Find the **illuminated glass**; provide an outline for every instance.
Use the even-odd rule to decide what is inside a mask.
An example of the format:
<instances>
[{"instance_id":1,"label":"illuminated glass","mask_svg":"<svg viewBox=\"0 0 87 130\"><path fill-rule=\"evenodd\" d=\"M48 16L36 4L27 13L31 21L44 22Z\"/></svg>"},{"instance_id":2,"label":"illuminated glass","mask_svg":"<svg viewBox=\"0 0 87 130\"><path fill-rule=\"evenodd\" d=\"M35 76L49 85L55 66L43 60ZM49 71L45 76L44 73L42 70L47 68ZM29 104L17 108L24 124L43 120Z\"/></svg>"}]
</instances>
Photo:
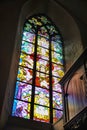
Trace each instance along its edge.
<instances>
[{"instance_id":1,"label":"illuminated glass","mask_svg":"<svg viewBox=\"0 0 87 130\"><path fill-rule=\"evenodd\" d=\"M37 57L39 54L40 57L46 60L49 60L49 50L38 46L37 49Z\"/></svg>"},{"instance_id":2,"label":"illuminated glass","mask_svg":"<svg viewBox=\"0 0 87 130\"><path fill-rule=\"evenodd\" d=\"M33 56L24 54L25 53L21 53L20 58L19 65L30 68L33 68Z\"/></svg>"},{"instance_id":3,"label":"illuminated glass","mask_svg":"<svg viewBox=\"0 0 87 130\"><path fill-rule=\"evenodd\" d=\"M38 37L38 45L43 46L41 47L49 48L49 40L43 37L39 36Z\"/></svg>"},{"instance_id":4,"label":"illuminated glass","mask_svg":"<svg viewBox=\"0 0 87 130\"><path fill-rule=\"evenodd\" d=\"M45 73L36 72L36 73L35 86L39 86L44 88L48 88L49 90L49 75L43 74Z\"/></svg>"},{"instance_id":5,"label":"illuminated glass","mask_svg":"<svg viewBox=\"0 0 87 130\"><path fill-rule=\"evenodd\" d=\"M63 77L64 73L63 66L56 64L52 63L52 75L62 78L60 77Z\"/></svg>"},{"instance_id":6,"label":"illuminated glass","mask_svg":"<svg viewBox=\"0 0 87 130\"><path fill-rule=\"evenodd\" d=\"M38 35L48 38L49 38L49 36L47 32L47 30L44 26L40 28L39 27L38 34Z\"/></svg>"},{"instance_id":7,"label":"illuminated glass","mask_svg":"<svg viewBox=\"0 0 87 130\"><path fill-rule=\"evenodd\" d=\"M21 67L19 67L18 71L17 80L24 81L22 82L32 83L32 70L30 69L25 68Z\"/></svg>"},{"instance_id":8,"label":"illuminated glass","mask_svg":"<svg viewBox=\"0 0 87 130\"><path fill-rule=\"evenodd\" d=\"M63 55L60 54L53 51L52 52L52 62L54 62L54 63L63 65Z\"/></svg>"},{"instance_id":9,"label":"illuminated glass","mask_svg":"<svg viewBox=\"0 0 87 130\"><path fill-rule=\"evenodd\" d=\"M62 89L59 83L59 82L64 75L63 48L63 44L62 39L58 30L53 23L49 18L43 15L39 14L31 17L27 19L26 20L24 24L21 43L19 61L18 66L17 79L16 77L15 89L13 105L12 110L12 116L23 117L21 118L31 119L43 122L51 123L55 122L62 117L63 113L62 96Z\"/></svg>"},{"instance_id":10,"label":"illuminated glass","mask_svg":"<svg viewBox=\"0 0 87 130\"><path fill-rule=\"evenodd\" d=\"M26 21L26 24L24 26L24 31L27 31L33 33L35 32L35 30L30 23Z\"/></svg>"},{"instance_id":11,"label":"illuminated glass","mask_svg":"<svg viewBox=\"0 0 87 130\"><path fill-rule=\"evenodd\" d=\"M17 81L16 84L15 97L17 99L19 99L30 102L31 100L31 94L32 86L28 84Z\"/></svg>"},{"instance_id":12,"label":"illuminated glass","mask_svg":"<svg viewBox=\"0 0 87 130\"><path fill-rule=\"evenodd\" d=\"M57 120L58 122L58 119L62 118L63 114L63 112L55 109L53 109L53 122L54 124Z\"/></svg>"},{"instance_id":13,"label":"illuminated glass","mask_svg":"<svg viewBox=\"0 0 87 130\"><path fill-rule=\"evenodd\" d=\"M21 40L24 40L28 42L35 43L35 34L25 31L23 33L23 39Z\"/></svg>"},{"instance_id":14,"label":"illuminated glass","mask_svg":"<svg viewBox=\"0 0 87 130\"><path fill-rule=\"evenodd\" d=\"M39 59L38 60L36 63L36 70L46 73L49 73L49 62L45 60Z\"/></svg>"},{"instance_id":15,"label":"illuminated glass","mask_svg":"<svg viewBox=\"0 0 87 130\"><path fill-rule=\"evenodd\" d=\"M53 78L52 88L53 90L58 92L62 92L61 85L58 83L58 79L57 78Z\"/></svg>"},{"instance_id":16,"label":"illuminated glass","mask_svg":"<svg viewBox=\"0 0 87 130\"><path fill-rule=\"evenodd\" d=\"M35 103L38 104L42 105L49 106L49 91L46 89L44 89L37 87L35 89Z\"/></svg>"},{"instance_id":17,"label":"illuminated glass","mask_svg":"<svg viewBox=\"0 0 87 130\"><path fill-rule=\"evenodd\" d=\"M52 25L49 26L48 24L47 27L49 31L49 32L52 36L54 33L58 33L54 26Z\"/></svg>"},{"instance_id":18,"label":"illuminated glass","mask_svg":"<svg viewBox=\"0 0 87 130\"><path fill-rule=\"evenodd\" d=\"M62 109L63 105L62 107L62 95L63 94L59 93L53 91L53 108L60 109Z\"/></svg>"},{"instance_id":19,"label":"illuminated glass","mask_svg":"<svg viewBox=\"0 0 87 130\"><path fill-rule=\"evenodd\" d=\"M16 100L14 99L13 105L12 116L15 116L24 118L29 119L30 117L30 104L22 101Z\"/></svg>"},{"instance_id":20,"label":"illuminated glass","mask_svg":"<svg viewBox=\"0 0 87 130\"><path fill-rule=\"evenodd\" d=\"M24 41L22 41L21 50L23 52L29 54L33 54L34 52L34 45L28 42Z\"/></svg>"},{"instance_id":21,"label":"illuminated glass","mask_svg":"<svg viewBox=\"0 0 87 130\"><path fill-rule=\"evenodd\" d=\"M34 120L45 122L49 122L49 108L37 105L34 105Z\"/></svg>"},{"instance_id":22,"label":"illuminated glass","mask_svg":"<svg viewBox=\"0 0 87 130\"><path fill-rule=\"evenodd\" d=\"M55 43L60 43L61 47L62 50L62 40L59 34L56 35L52 37L52 41L57 42Z\"/></svg>"},{"instance_id":23,"label":"illuminated glass","mask_svg":"<svg viewBox=\"0 0 87 130\"><path fill-rule=\"evenodd\" d=\"M61 44L54 41L52 41L51 44L51 50L58 52L56 53L61 53L62 55L62 48Z\"/></svg>"},{"instance_id":24,"label":"illuminated glass","mask_svg":"<svg viewBox=\"0 0 87 130\"><path fill-rule=\"evenodd\" d=\"M50 20L48 20L45 16L41 15L42 16L38 16L38 19L42 20L40 21L43 22L45 24L50 24L51 23Z\"/></svg>"}]
</instances>

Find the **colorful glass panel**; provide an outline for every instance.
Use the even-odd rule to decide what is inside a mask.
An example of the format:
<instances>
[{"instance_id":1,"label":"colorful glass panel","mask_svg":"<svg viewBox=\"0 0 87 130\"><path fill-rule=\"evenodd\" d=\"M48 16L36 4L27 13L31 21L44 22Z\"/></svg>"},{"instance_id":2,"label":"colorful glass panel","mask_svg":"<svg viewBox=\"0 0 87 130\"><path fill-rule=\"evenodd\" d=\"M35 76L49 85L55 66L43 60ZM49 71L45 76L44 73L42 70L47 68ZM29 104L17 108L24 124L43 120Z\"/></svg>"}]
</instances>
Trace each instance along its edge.
<instances>
[{"instance_id":1,"label":"colorful glass panel","mask_svg":"<svg viewBox=\"0 0 87 130\"><path fill-rule=\"evenodd\" d=\"M47 30L43 25L40 29L39 27L38 34L38 35L48 38L49 38L49 36L47 32Z\"/></svg>"},{"instance_id":2,"label":"colorful glass panel","mask_svg":"<svg viewBox=\"0 0 87 130\"><path fill-rule=\"evenodd\" d=\"M22 39L21 49L18 71L16 85L14 99L12 113L13 116L16 116L24 118L29 119L33 118L35 120L45 122L50 122L51 118L50 116L51 116L50 110L53 109L53 122L55 122L62 117L62 108L63 110L62 101L62 91L61 87L59 83L60 79L62 78L64 74L63 65L63 56L62 41L58 31L51 21L46 17L42 15L37 16L36 14L35 16L31 17L27 20L25 22L23 30ZM34 110L32 114L30 114L31 102L33 100L32 104L34 108ZM50 95L50 91L52 88L52 98ZM52 108L50 105L50 98L52 101ZM52 79L52 83L50 79L50 77L51 75ZM31 118L30 115L35 115ZM32 95L32 92L34 92L34 95ZM35 98L34 99L34 100L31 99Z\"/></svg>"},{"instance_id":3,"label":"colorful glass panel","mask_svg":"<svg viewBox=\"0 0 87 130\"><path fill-rule=\"evenodd\" d=\"M35 89L35 101L33 101L37 104L48 106L49 106L49 91L46 89L41 88L37 87Z\"/></svg>"},{"instance_id":4,"label":"colorful glass panel","mask_svg":"<svg viewBox=\"0 0 87 130\"><path fill-rule=\"evenodd\" d=\"M37 105L34 105L34 120L40 121L43 122L49 122L49 108Z\"/></svg>"},{"instance_id":5,"label":"colorful glass panel","mask_svg":"<svg viewBox=\"0 0 87 130\"><path fill-rule=\"evenodd\" d=\"M21 49L21 53L22 52L29 54L33 54L34 52L34 45L28 42L24 41L22 41Z\"/></svg>"},{"instance_id":6,"label":"colorful glass panel","mask_svg":"<svg viewBox=\"0 0 87 130\"><path fill-rule=\"evenodd\" d=\"M30 102L31 100L31 98L32 86L28 84L17 81L16 84L15 97L17 99L19 99Z\"/></svg>"},{"instance_id":7,"label":"colorful glass panel","mask_svg":"<svg viewBox=\"0 0 87 130\"><path fill-rule=\"evenodd\" d=\"M43 73L37 72L36 73L35 86L39 86L44 88L48 88L49 90L49 75Z\"/></svg>"},{"instance_id":8,"label":"colorful glass panel","mask_svg":"<svg viewBox=\"0 0 87 130\"><path fill-rule=\"evenodd\" d=\"M60 43L60 44L62 48L62 42L61 38L59 34L56 35L52 37L52 41L57 42L55 43Z\"/></svg>"},{"instance_id":9,"label":"colorful glass panel","mask_svg":"<svg viewBox=\"0 0 87 130\"><path fill-rule=\"evenodd\" d=\"M61 111L53 109L53 122L54 124L57 120L58 122L58 119L62 118L63 114L63 111Z\"/></svg>"},{"instance_id":10,"label":"colorful glass panel","mask_svg":"<svg viewBox=\"0 0 87 130\"><path fill-rule=\"evenodd\" d=\"M61 77L65 76L64 75L63 66L61 65L56 64L52 63L52 75L62 78Z\"/></svg>"},{"instance_id":11,"label":"colorful glass panel","mask_svg":"<svg viewBox=\"0 0 87 130\"><path fill-rule=\"evenodd\" d=\"M38 60L36 63L36 70L46 73L49 73L49 62L45 60L39 59Z\"/></svg>"},{"instance_id":12,"label":"colorful glass panel","mask_svg":"<svg viewBox=\"0 0 87 130\"><path fill-rule=\"evenodd\" d=\"M17 80L29 83L32 83L32 73L33 73L31 69L23 68L24 67L19 67L18 71Z\"/></svg>"},{"instance_id":13,"label":"colorful glass panel","mask_svg":"<svg viewBox=\"0 0 87 130\"><path fill-rule=\"evenodd\" d=\"M63 108L62 103L62 95L63 94L59 93L53 91L53 108L60 109L62 110L62 106Z\"/></svg>"},{"instance_id":14,"label":"colorful glass panel","mask_svg":"<svg viewBox=\"0 0 87 130\"><path fill-rule=\"evenodd\" d=\"M16 100L14 99L13 105L12 116L22 117L23 118L30 119L30 104L22 101Z\"/></svg>"},{"instance_id":15,"label":"colorful glass panel","mask_svg":"<svg viewBox=\"0 0 87 130\"><path fill-rule=\"evenodd\" d=\"M50 23L52 23L44 16L40 16L36 17L40 20L41 20L41 22L45 24Z\"/></svg>"},{"instance_id":16,"label":"colorful glass panel","mask_svg":"<svg viewBox=\"0 0 87 130\"><path fill-rule=\"evenodd\" d=\"M49 48L49 40L46 38L39 36L38 37L38 45L43 46L41 47Z\"/></svg>"},{"instance_id":17,"label":"colorful glass panel","mask_svg":"<svg viewBox=\"0 0 87 130\"><path fill-rule=\"evenodd\" d=\"M38 26L36 25L41 26L42 24L42 22L39 22L41 21L36 18L34 17L28 20L28 21L34 25L34 26Z\"/></svg>"},{"instance_id":18,"label":"colorful glass panel","mask_svg":"<svg viewBox=\"0 0 87 130\"><path fill-rule=\"evenodd\" d=\"M48 60L49 60L49 50L38 46L37 49L37 56L43 59Z\"/></svg>"},{"instance_id":19,"label":"colorful glass panel","mask_svg":"<svg viewBox=\"0 0 87 130\"><path fill-rule=\"evenodd\" d=\"M23 32L23 36L22 40L24 40L28 42L35 43L35 34L25 31Z\"/></svg>"},{"instance_id":20,"label":"colorful glass panel","mask_svg":"<svg viewBox=\"0 0 87 130\"><path fill-rule=\"evenodd\" d=\"M54 63L63 65L63 55L60 54L53 51L52 52L52 62L54 62Z\"/></svg>"},{"instance_id":21,"label":"colorful glass panel","mask_svg":"<svg viewBox=\"0 0 87 130\"><path fill-rule=\"evenodd\" d=\"M24 54L25 53L21 53L20 58L19 65L33 69L33 56Z\"/></svg>"},{"instance_id":22,"label":"colorful glass panel","mask_svg":"<svg viewBox=\"0 0 87 130\"><path fill-rule=\"evenodd\" d=\"M52 87L53 90L58 92L62 92L61 86L58 82L58 79L54 77L53 79L52 77L53 82Z\"/></svg>"},{"instance_id":23,"label":"colorful glass panel","mask_svg":"<svg viewBox=\"0 0 87 130\"><path fill-rule=\"evenodd\" d=\"M58 52L56 53L61 53L62 55L62 45L61 44L54 41L52 41L51 44L51 50Z\"/></svg>"},{"instance_id":24,"label":"colorful glass panel","mask_svg":"<svg viewBox=\"0 0 87 130\"><path fill-rule=\"evenodd\" d=\"M58 33L54 26L52 25L48 26L50 25L45 26L48 28L50 35L53 35L54 33Z\"/></svg>"},{"instance_id":25,"label":"colorful glass panel","mask_svg":"<svg viewBox=\"0 0 87 130\"><path fill-rule=\"evenodd\" d=\"M34 27L28 22L26 21L25 25L24 26L24 31L28 31L29 32L34 33L35 31Z\"/></svg>"},{"instance_id":26,"label":"colorful glass panel","mask_svg":"<svg viewBox=\"0 0 87 130\"><path fill-rule=\"evenodd\" d=\"M57 84L60 80L61 79L57 77L53 77L52 75L52 82L53 86Z\"/></svg>"}]
</instances>

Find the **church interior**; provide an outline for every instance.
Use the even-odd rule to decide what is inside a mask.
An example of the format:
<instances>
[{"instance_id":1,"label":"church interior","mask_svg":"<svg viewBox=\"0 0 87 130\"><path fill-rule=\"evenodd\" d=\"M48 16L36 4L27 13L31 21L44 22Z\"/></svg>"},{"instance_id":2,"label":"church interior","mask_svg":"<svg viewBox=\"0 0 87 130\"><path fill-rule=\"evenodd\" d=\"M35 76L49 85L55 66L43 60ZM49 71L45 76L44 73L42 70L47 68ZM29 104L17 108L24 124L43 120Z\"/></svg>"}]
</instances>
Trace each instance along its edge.
<instances>
[{"instance_id":1,"label":"church interior","mask_svg":"<svg viewBox=\"0 0 87 130\"><path fill-rule=\"evenodd\" d=\"M0 87L0 130L78 130L87 129L87 42L87 1L85 0L35 0L1 0L0 3L0 49L0 58L1 62L0 67L0 80L1 78ZM27 103L29 104L29 108L26 108L27 114L21 110L23 114L21 116L16 113L18 103L22 105L21 109L25 109ZM20 91L24 94L28 92L32 93L28 99L18 98ZM48 103L44 102L39 103L39 97L41 92L46 93L45 97ZM23 77L20 78L21 68L25 69L26 73L28 71L29 74L34 73L31 75L22 75L23 76L28 76L26 79L25 81ZM44 109L43 114L39 111L40 117L37 114L38 120L35 116L35 109L39 107ZM34 46L34 55L27 54L27 52L29 45ZM42 79L45 77L45 81L48 77L49 82L46 86L46 80L42 86L41 78L39 82L38 78L40 78L40 74L42 74ZM26 85L26 90L22 89L18 90L19 83ZM53 78L57 80L57 84L61 88L57 88L54 85ZM24 61L24 56L33 59L32 61L27 60L27 62ZM30 82L27 83L27 79L28 78L32 77L32 83ZM45 116L45 110L49 111L48 115L45 120ZM26 45L30 44L25 48L27 49L23 48L23 41ZM55 60L57 55L63 58L59 57L60 61ZM28 42L26 37L31 38L32 35L34 41L28 39ZM40 63L45 69L45 73L43 67L40 71L40 67ZM52 70L52 65L56 66L55 67L55 71ZM27 35L27 26L30 31ZM38 92L38 100L36 100L36 95ZM61 49L57 53L57 47ZM31 35L33 30L36 34ZM47 60L47 53L49 53L48 56L49 58ZM52 47L50 43L54 44L52 49ZM61 71L58 70L58 65L60 68ZM23 26L25 31L23 34ZM41 31L45 31L44 35ZM45 41L41 41L42 37ZM60 42L63 46L61 48ZM56 75L56 68L58 72ZM53 95L56 93L57 97ZM55 37L58 36L59 40ZM55 76L59 73L58 77ZM22 104L24 101L25 100L25 104ZM29 51L33 52L33 49ZM46 51L46 57L44 50ZM44 116L42 119L41 115ZM58 46L56 45L58 41ZM31 61L31 66L29 65ZM55 90L58 89L58 92ZM58 30L58 32L54 30ZM54 51L52 50L54 47ZM42 56L40 59L40 55ZM28 62L28 66L26 65ZM45 20L41 19L44 18ZM47 87L50 86L50 88Z\"/></svg>"}]
</instances>

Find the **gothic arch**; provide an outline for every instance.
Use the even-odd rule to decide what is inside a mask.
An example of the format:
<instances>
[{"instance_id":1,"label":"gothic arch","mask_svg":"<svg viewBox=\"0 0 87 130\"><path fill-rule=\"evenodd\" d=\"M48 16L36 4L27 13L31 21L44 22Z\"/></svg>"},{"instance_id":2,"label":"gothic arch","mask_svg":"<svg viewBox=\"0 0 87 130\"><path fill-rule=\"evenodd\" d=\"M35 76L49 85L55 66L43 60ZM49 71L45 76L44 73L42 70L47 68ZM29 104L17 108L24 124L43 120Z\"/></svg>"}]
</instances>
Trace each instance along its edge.
<instances>
[{"instance_id":1,"label":"gothic arch","mask_svg":"<svg viewBox=\"0 0 87 130\"><path fill-rule=\"evenodd\" d=\"M76 59L77 54L79 56L83 49L82 43L81 40L80 32L78 27L75 21L69 13L54 0L46 0L40 1L42 0L37 0L37 2L36 4L32 4L34 3L34 0L31 0L27 1L21 10L19 18L18 27L16 36L15 40L15 44L13 56L12 61L11 68L8 80L4 102L3 108L2 111L2 117L1 119L4 124L5 119L6 120L7 120L9 113L10 115L11 109L9 106L11 106L13 98L14 88L14 82L16 78L15 73L15 68L17 68L16 60L17 62L19 58L19 56L18 58L20 48L22 29L23 24L26 18L34 14L39 13L43 13L49 16L59 29L60 30L63 37L64 43L64 51L65 55L66 69L66 71ZM80 49L79 51L78 49L78 45ZM73 56L74 52L75 54L73 58ZM9 97L8 99L6 98ZM71 53L71 57L70 55ZM8 114L7 112L8 110ZM72 49L73 48L75 49Z\"/></svg>"}]
</instances>

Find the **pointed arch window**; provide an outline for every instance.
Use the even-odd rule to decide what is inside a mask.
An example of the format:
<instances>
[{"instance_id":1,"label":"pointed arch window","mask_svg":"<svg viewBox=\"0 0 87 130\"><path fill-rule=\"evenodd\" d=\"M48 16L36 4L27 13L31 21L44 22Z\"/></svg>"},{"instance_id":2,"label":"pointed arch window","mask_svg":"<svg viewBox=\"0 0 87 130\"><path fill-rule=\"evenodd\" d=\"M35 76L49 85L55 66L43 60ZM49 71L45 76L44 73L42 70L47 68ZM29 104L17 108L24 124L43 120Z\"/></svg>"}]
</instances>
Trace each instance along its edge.
<instances>
[{"instance_id":1,"label":"pointed arch window","mask_svg":"<svg viewBox=\"0 0 87 130\"><path fill-rule=\"evenodd\" d=\"M62 92L61 87L58 83L63 76L64 75L63 56L63 44L61 36L59 32L53 23L47 16L41 15L35 15L33 16L32 16L27 19L26 20L24 24L23 31L21 47L19 62L18 71L17 75L15 91L13 104L12 111L12 116L15 116L23 118L36 120L38 121L51 123L55 122L62 117L63 113L62 96Z\"/></svg>"}]
</instances>

